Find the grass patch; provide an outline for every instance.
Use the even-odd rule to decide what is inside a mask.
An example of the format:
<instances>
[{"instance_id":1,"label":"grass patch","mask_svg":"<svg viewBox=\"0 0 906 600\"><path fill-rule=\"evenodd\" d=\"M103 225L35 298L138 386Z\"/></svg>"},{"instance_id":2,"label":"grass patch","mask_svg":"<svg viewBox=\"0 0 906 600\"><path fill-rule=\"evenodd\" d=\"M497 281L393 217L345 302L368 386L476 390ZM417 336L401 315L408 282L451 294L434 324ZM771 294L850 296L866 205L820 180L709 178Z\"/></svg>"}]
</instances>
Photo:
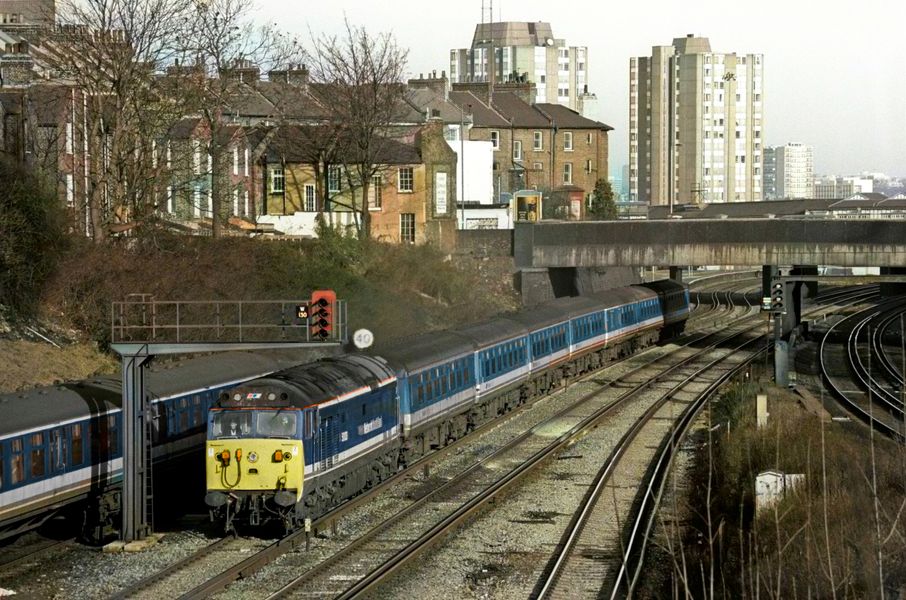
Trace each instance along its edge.
<instances>
[{"instance_id":1,"label":"grass patch","mask_svg":"<svg viewBox=\"0 0 906 600\"><path fill-rule=\"evenodd\" d=\"M868 598L896 595L906 583L906 453L902 447L876 436L873 447L864 431L854 424L827 423L800 407L791 393L772 387L766 390L753 383L731 386L711 407L712 434L699 433L696 440L700 448L693 473L687 507L672 507L690 518L683 529L666 523L664 530L671 540L663 540L658 552L673 564L673 576L660 592L687 591L694 597L750 598L761 597L781 598L812 597ZM806 474L806 483L772 508L755 515L755 475L768 470ZM756 428L755 394L768 392L770 417L767 427Z\"/></svg>"}]
</instances>

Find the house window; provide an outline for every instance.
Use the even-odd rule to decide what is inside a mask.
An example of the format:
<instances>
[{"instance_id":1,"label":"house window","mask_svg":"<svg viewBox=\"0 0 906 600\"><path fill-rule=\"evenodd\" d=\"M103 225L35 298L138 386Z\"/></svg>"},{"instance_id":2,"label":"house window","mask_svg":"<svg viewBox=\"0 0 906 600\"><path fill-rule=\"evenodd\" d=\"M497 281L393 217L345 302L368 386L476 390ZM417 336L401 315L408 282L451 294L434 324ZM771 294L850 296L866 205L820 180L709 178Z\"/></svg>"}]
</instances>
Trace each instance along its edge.
<instances>
[{"instance_id":1,"label":"house window","mask_svg":"<svg viewBox=\"0 0 906 600\"><path fill-rule=\"evenodd\" d=\"M523 157L522 154L522 142L518 140L514 141L513 150L513 160L517 161L521 161Z\"/></svg>"},{"instance_id":2,"label":"house window","mask_svg":"<svg viewBox=\"0 0 906 600\"><path fill-rule=\"evenodd\" d=\"M414 213L400 213L400 234L401 242L406 243L415 243L415 217Z\"/></svg>"},{"instance_id":3,"label":"house window","mask_svg":"<svg viewBox=\"0 0 906 600\"><path fill-rule=\"evenodd\" d=\"M304 203L303 210L307 212L316 212L316 190L314 184L305 184L304 189Z\"/></svg>"},{"instance_id":4,"label":"house window","mask_svg":"<svg viewBox=\"0 0 906 600\"><path fill-rule=\"evenodd\" d=\"M244 175L247 176L249 175L249 150L248 148L244 148Z\"/></svg>"},{"instance_id":5,"label":"house window","mask_svg":"<svg viewBox=\"0 0 906 600\"><path fill-rule=\"evenodd\" d=\"M270 193L284 193L285 189L285 175L282 167L271 168L271 180Z\"/></svg>"},{"instance_id":6,"label":"house window","mask_svg":"<svg viewBox=\"0 0 906 600\"><path fill-rule=\"evenodd\" d=\"M193 173L198 175L202 173L201 153L200 143L197 139L192 141L193 151Z\"/></svg>"},{"instance_id":7,"label":"house window","mask_svg":"<svg viewBox=\"0 0 906 600\"><path fill-rule=\"evenodd\" d=\"M65 154L73 154L73 125L70 121L66 123L65 132L66 137L65 142Z\"/></svg>"},{"instance_id":8,"label":"house window","mask_svg":"<svg viewBox=\"0 0 906 600\"><path fill-rule=\"evenodd\" d=\"M591 173L592 171L592 160L587 158L586 163L586 173Z\"/></svg>"},{"instance_id":9,"label":"house window","mask_svg":"<svg viewBox=\"0 0 906 600\"><path fill-rule=\"evenodd\" d=\"M239 175L239 151L238 147L233 147L233 175Z\"/></svg>"},{"instance_id":10,"label":"house window","mask_svg":"<svg viewBox=\"0 0 906 600\"><path fill-rule=\"evenodd\" d=\"M332 193L339 192L341 189L341 172L339 166L330 166L328 169L328 191Z\"/></svg>"},{"instance_id":11,"label":"house window","mask_svg":"<svg viewBox=\"0 0 906 600\"><path fill-rule=\"evenodd\" d=\"M232 215L237 215L238 217L239 211L239 188L234 188L233 192Z\"/></svg>"},{"instance_id":12,"label":"house window","mask_svg":"<svg viewBox=\"0 0 906 600\"><path fill-rule=\"evenodd\" d=\"M492 144L493 150L499 150L500 144L500 140L499 131L492 130L490 133L490 137Z\"/></svg>"},{"instance_id":13,"label":"house window","mask_svg":"<svg viewBox=\"0 0 906 600\"><path fill-rule=\"evenodd\" d=\"M201 216L201 190L199 186L194 186L193 193L193 215L197 218Z\"/></svg>"},{"instance_id":14,"label":"house window","mask_svg":"<svg viewBox=\"0 0 906 600\"><path fill-rule=\"evenodd\" d=\"M572 184L572 163L564 163L563 180L563 184Z\"/></svg>"},{"instance_id":15,"label":"house window","mask_svg":"<svg viewBox=\"0 0 906 600\"><path fill-rule=\"evenodd\" d=\"M539 151L543 150L543 139L542 132L536 130L533 134L533 148L535 151Z\"/></svg>"},{"instance_id":16,"label":"house window","mask_svg":"<svg viewBox=\"0 0 906 600\"><path fill-rule=\"evenodd\" d=\"M382 206L382 193L383 183L381 175L377 175L372 178L368 193L368 208L374 210L380 210Z\"/></svg>"},{"instance_id":17,"label":"house window","mask_svg":"<svg viewBox=\"0 0 906 600\"><path fill-rule=\"evenodd\" d=\"M586 136L586 143L587 145L591 145L592 141L592 135L591 133L587 133Z\"/></svg>"},{"instance_id":18,"label":"house window","mask_svg":"<svg viewBox=\"0 0 906 600\"><path fill-rule=\"evenodd\" d=\"M413 167L400 167L398 174L398 190L401 192L413 192ZM413 223L413 232L414 230L414 221Z\"/></svg>"},{"instance_id":19,"label":"house window","mask_svg":"<svg viewBox=\"0 0 906 600\"><path fill-rule=\"evenodd\" d=\"M168 140L166 150L166 166L168 169L171 168L172 164L172 150L170 142Z\"/></svg>"},{"instance_id":20,"label":"house window","mask_svg":"<svg viewBox=\"0 0 906 600\"><path fill-rule=\"evenodd\" d=\"M539 162L534 162L533 165L533 170L535 171L539 171L539 172L543 170L543 163Z\"/></svg>"},{"instance_id":21,"label":"house window","mask_svg":"<svg viewBox=\"0 0 906 600\"><path fill-rule=\"evenodd\" d=\"M249 217L250 213L249 198L249 194L248 190L244 190L244 214Z\"/></svg>"},{"instance_id":22,"label":"house window","mask_svg":"<svg viewBox=\"0 0 906 600\"><path fill-rule=\"evenodd\" d=\"M68 206L74 206L74 183L73 174L67 173L65 177L66 183L66 200Z\"/></svg>"},{"instance_id":23,"label":"house window","mask_svg":"<svg viewBox=\"0 0 906 600\"><path fill-rule=\"evenodd\" d=\"M564 151L573 151L573 136L572 132L564 132Z\"/></svg>"},{"instance_id":24,"label":"house window","mask_svg":"<svg viewBox=\"0 0 906 600\"><path fill-rule=\"evenodd\" d=\"M173 190L172 186L167 186L166 191L166 213L174 213L173 198Z\"/></svg>"}]
</instances>

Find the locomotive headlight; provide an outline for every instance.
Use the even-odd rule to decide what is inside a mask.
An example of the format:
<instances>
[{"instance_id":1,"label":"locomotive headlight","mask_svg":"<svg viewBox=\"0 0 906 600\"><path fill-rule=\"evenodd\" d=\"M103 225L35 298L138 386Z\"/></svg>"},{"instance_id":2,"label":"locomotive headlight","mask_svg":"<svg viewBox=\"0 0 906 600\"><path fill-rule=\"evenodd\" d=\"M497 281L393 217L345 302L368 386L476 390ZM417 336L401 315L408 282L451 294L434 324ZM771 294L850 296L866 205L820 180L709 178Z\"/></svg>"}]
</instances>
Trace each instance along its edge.
<instances>
[{"instance_id":1,"label":"locomotive headlight","mask_svg":"<svg viewBox=\"0 0 906 600\"><path fill-rule=\"evenodd\" d=\"M254 463L257 461L258 457L256 452L252 451L248 453L247 459L249 463Z\"/></svg>"}]
</instances>

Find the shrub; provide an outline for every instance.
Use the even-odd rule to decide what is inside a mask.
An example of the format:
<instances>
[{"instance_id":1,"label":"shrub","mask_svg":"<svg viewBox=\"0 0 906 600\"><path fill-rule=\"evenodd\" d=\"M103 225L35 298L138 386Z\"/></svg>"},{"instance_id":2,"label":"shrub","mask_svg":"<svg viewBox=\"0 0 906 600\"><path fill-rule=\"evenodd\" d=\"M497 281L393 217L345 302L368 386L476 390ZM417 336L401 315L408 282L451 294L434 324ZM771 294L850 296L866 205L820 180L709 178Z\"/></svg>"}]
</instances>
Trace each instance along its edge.
<instances>
[{"instance_id":1,"label":"shrub","mask_svg":"<svg viewBox=\"0 0 906 600\"><path fill-rule=\"evenodd\" d=\"M62 247L64 215L54 190L41 179L21 165L9 159L0 159L0 240L0 304L6 304L14 313L29 315L35 312L42 288L47 278L53 270Z\"/></svg>"}]
</instances>

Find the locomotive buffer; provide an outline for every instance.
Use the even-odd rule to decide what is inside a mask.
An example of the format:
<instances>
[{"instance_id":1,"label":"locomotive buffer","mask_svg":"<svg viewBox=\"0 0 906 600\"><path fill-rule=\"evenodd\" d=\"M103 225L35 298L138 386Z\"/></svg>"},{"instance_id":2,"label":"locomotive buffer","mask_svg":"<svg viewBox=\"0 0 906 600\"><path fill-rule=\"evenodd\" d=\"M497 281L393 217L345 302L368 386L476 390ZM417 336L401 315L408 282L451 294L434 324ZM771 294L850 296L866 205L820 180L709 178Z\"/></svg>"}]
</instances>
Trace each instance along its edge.
<instances>
[{"instance_id":1,"label":"locomotive buffer","mask_svg":"<svg viewBox=\"0 0 906 600\"><path fill-rule=\"evenodd\" d=\"M203 352L290 349L340 346L347 341L346 304L330 290L317 290L307 300L261 301L157 301L151 295L129 294L124 301L112 303L111 347L122 359L123 459L122 518L121 539L126 543L142 539L151 533L151 486L150 417L148 398L145 391L145 369L155 356Z\"/></svg>"}]
</instances>

